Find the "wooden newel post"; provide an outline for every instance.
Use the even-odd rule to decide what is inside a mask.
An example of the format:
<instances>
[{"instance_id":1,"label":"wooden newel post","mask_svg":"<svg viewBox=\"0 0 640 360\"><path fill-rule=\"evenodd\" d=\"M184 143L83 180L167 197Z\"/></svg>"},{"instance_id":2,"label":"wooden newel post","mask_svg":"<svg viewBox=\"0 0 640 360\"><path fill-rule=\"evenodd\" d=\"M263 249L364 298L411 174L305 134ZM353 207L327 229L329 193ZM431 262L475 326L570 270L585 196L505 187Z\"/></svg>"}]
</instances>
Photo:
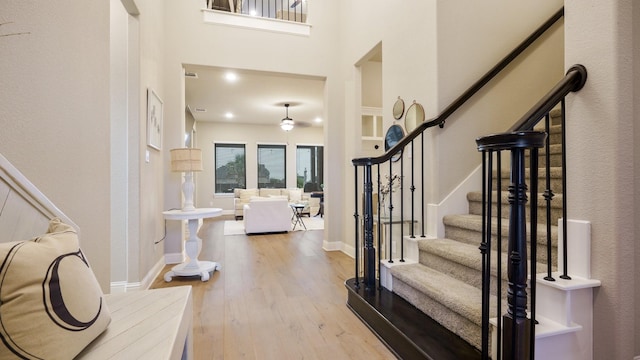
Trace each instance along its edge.
<instances>
[{"instance_id":1,"label":"wooden newel post","mask_svg":"<svg viewBox=\"0 0 640 360\"><path fill-rule=\"evenodd\" d=\"M530 360L530 335L531 323L527 316L527 250L526 219L527 187L525 183L525 168L524 159L525 149L520 147L511 149L511 184L509 188L509 201L510 207L508 249L508 280L507 299L508 307L507 312L503 317L503 359Z\"/></svg>"},{"instance_id":2,"label":"wooden newel post","mask_svg":"<svg viewBox=\"0 0 640 360\"><path fill-rule=\"evenodd\" d=\"M373 228L373 205L372 192L373 190L371 165L366 165L364 173L364 208L363 212L364 220L364 275L365 289L375 289L375 254Z\"/></svg>"}]
</instances>

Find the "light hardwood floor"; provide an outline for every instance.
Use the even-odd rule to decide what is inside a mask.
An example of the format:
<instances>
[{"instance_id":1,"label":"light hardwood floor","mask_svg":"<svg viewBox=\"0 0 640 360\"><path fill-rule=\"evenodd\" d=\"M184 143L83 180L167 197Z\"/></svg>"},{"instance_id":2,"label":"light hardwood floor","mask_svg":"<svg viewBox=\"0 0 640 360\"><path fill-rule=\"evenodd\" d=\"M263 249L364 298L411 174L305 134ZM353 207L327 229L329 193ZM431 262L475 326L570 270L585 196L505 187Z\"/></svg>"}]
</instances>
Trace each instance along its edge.
<instances>
[{"instance_id":1,"label":"light hardwood floor","mask_svg":"<svg viewBox=\"0 0 640 360\"><path fill-rule=\"evenodd\" d=\"M353 277L354 260L340 252L326 252L322 249L323 231L298 231L285 234L223 236L223 222L233 217L221 217L204 221L198 235L204 240L200 259L218 261L222 267L205 283L198 278L176 278L170 283L164 282L162 275L171 268L167 266L152 284L152 288L193 285L194 307L194 350L196 360L221 359L396 359L379 340L346 306L345 279Z\"/></svg>"}]
</instances>

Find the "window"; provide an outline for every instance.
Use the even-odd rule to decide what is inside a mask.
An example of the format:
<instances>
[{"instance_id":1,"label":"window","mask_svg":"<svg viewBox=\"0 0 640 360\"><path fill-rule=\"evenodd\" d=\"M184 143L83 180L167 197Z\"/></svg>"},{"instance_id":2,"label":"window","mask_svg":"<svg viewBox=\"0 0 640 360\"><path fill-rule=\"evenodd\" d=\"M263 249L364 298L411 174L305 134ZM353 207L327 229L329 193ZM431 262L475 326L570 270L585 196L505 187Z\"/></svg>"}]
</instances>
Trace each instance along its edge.
<instances>
[{"instance_id":1,"label":"window","mask_svg":"<svg viewBox=\"0 0 640 360\"><path fill-rule=\"evenodd\" d=\"M215 193L232 193L234 188L246 188L246 167L245 144L229 144L215 143Z\"/></svg>"},{"instance_id":2,"label":"window","mask_svg":"<svg viewBox=\"0 0 640 360\"><path fill-rule=\"evenodd\" d=\"M321 191L324 183L323 178L323 146L298 146L296 153L296 164L297 186L299 188L304 188L305 192L312 191Z\"/></svg>"},{"instance_id":3,"label":"window","mask_svg":"<svg viewBox=\"0 0 640 360\"><path fill-rule=\"evenodd\" d=\"M258 145L258 188L286 188L286 145Z\"/></svg>"}]
</instances>

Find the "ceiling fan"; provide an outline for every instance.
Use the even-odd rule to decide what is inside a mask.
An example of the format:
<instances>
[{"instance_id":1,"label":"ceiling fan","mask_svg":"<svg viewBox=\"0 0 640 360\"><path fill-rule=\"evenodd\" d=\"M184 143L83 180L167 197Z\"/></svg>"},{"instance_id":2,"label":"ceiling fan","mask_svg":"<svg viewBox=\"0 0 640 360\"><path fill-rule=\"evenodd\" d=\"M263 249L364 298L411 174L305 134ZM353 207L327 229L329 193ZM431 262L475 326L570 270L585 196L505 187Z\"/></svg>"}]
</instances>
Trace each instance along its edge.
<instances>
[{"instance_id":1,"label":"ceiling fan","mask_svg":"<svg viewBox=\"0 0 640 360\"><path fill-rule=\"evenodd\" d=\"M284 104L286 111L286 117L281 120L280 126L283 130L288 132L288 131L292 130L295 124L293 120L288 116L288 109L290 105L291 104L286 103Z\"/></svg>"}]
</instances>

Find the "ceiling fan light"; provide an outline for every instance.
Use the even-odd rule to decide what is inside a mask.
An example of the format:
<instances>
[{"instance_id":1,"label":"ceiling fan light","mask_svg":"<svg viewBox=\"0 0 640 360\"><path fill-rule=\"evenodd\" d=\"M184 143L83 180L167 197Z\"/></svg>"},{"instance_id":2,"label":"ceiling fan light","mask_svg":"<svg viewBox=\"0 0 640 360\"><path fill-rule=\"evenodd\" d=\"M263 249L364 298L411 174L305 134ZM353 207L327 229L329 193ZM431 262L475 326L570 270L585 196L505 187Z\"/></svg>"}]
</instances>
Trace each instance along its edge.
<instances>
[{"instance_id":1,"label":"ceiling fan light","mask_svg":"<svg viewBox=\"0 0 640 360\"><path fill-rule=\"evenodd\" d=\"M293 129L294 125L294 121L290 118L289 119L288 112L289 104L283 104L285 105L286 113L286 117L281 120L280 127L285 131L289 131Z\"/></svg>"},{"instance_id":2,"label":"ceiling fan light","mask_svg":"<svg viewBox=\"0 0 640 360\"><path fill-rule=\"evenodd\" d=\"M285 119L282 119L280 126L284 131L288 131L292 130L294 126L294 122L292 119L288 118L283 118Z\"/></svg>"}]
</instances>

